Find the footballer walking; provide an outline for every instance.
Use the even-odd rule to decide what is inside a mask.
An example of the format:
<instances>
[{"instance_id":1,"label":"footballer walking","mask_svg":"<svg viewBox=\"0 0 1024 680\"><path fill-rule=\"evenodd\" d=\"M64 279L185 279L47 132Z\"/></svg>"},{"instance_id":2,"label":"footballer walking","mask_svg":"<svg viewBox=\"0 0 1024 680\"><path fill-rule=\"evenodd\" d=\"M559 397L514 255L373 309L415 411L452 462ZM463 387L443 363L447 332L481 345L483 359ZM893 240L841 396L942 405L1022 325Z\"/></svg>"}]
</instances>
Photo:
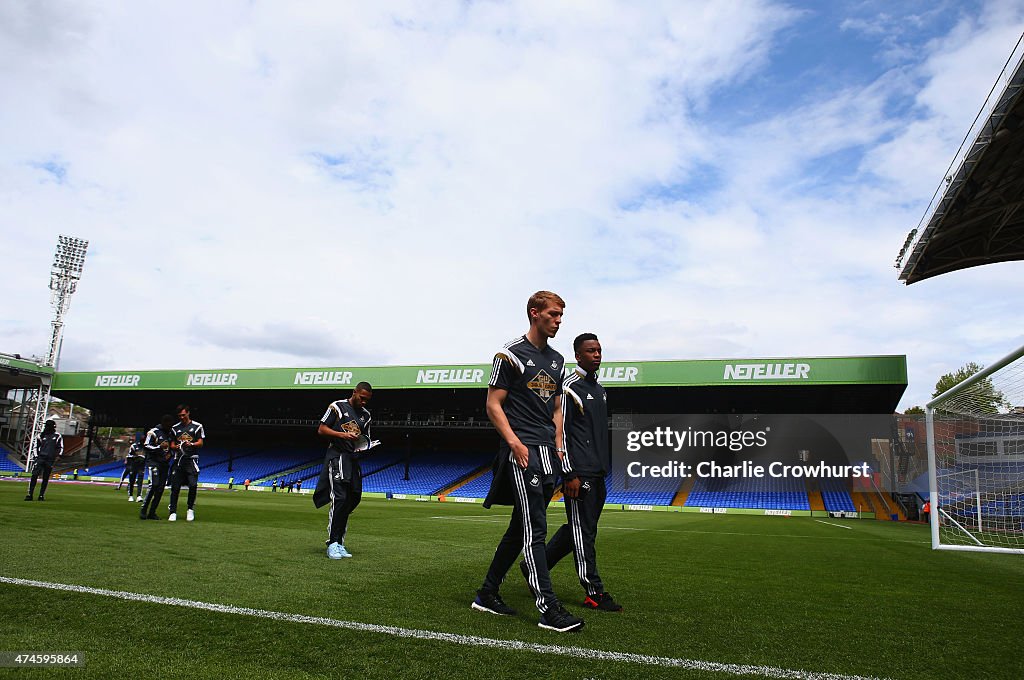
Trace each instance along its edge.
<instances>
[{"instance_id":1,"label":"footballer walking","mask_svg":"<svg viewBox=\"0 0 1024 680\"><path fill-rule=\"evenodd\" d=\"M558 332L565 304L561 297L549 291L539 291L529 298L527 310L530 327L526 334L509 342L495 355L486 400L487 414L502 440L494 466L494 479L484 504L486 509L495 504L513 505L509 527L499 542L484 581L471 605L474 609L500 615L516 614L499 596L500 585L521 552L524 556L524 574L541 616L538 626L559 632L578 631L585 623L564 609L553 592L545 554L547 533L546 510L553 493L562 453L561 397L564 358L547 343Z\"/></svg>"},{"instance_id":2,"label":"footballer walking","mask_svg":"<svg viewBox=\"0 0 1024 680\"><path fill-rule=\"evenodd\" d=\"M166 414L161 417L160 424L147 432L143 445L145 450L146 464L150 473L150 486L142 505L139 516L143 520L155 520L159 519L156 511L165 488L170 461L177 447L177 443L172 428L175 419L170 414Z\"/></svg>"},{"instance_id":3,"label":"footballer walking","mask_svg":"<svg viewBox=\"0 0 1024 680\"><path fill-rule=\"evenodd\" d=\"M562 461L564 501L567 519L547 545L546 558L549 570L572 551L578 577L585 592L584 606L605 611L621 611L621 607L606 590L598 573L595 544L598 522L607 496L606 477L611 469L606 391L597 379L602 357L602 348L596 335L584 332L574 340L574 349L577 366L566 378L563 384L563 433L566 451Z\"/></svg>"},{"instance_id":4,"label":"footballer walking","mask_svg":"<svg viewBox=\"0 0 1024 680\"><path fill-rule=\"evenodd\" d=\"M128 502L143 501L142 488L144 476L146 454L142 443L135 441L129 448L125 458L125 475L122 476L122 483L126 475L129 483L128 490Z\"/></svg>"},{"instance_id":5,"label":"footballer walking","mask_svg":"<svg viewBox=\"0 0 1024 680\"><path fill-rule=\"evenodd\" d=\"M178 448L178 455L171 477L171 495L168 520L174 522L177 518L177 505L182 483L188 486L186 521L193 521L195 517L194 510L199 472L199 450L204 446L205 432L202 424L190 418L190 406L182 404L178 406L176 412L180 422L173 425L172 432Z\"/></svg>"},{"instance_id":6,"label":"footballer walking","mask_svg":"<svg viewBox=\"0 0 1024 680\"><path fill-rule=\"evenodd\" d=\"M327 556L332 559L349 558L353 556L345 546L349 517L361 500L362 478L357 452L368 450L373 444L370 440L370 412L365 408L372 396L372 386L366 382L359 382L348 399L335 401L329 405L318 426L317 434L329 442L324 464L313 497L315 508L330 504L327 531Z\"/></svg>"}]
</instances>

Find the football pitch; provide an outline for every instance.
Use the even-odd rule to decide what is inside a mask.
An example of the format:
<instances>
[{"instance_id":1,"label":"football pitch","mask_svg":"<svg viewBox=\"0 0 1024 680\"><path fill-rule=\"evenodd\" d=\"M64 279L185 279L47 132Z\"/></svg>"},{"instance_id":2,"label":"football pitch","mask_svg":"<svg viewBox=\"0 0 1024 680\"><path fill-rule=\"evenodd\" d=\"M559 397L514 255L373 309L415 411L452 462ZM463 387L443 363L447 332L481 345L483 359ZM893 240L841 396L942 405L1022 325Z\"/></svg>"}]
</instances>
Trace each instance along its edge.
<instances>
[{"instance_id":1,"label":"football pitch","mask_svg":"<svg viewBox=\"0 0 1024 680\"><path fill-rule=\"evenodd\" d=\"M705 678L756 677L1021 678L1020 644L1024 636L1024 560L1017 556L931 551L926 527L877 521L612 511L603 516L598 540L599 566L607 587L626 609L620 613L584 611L571 558L553 570L554 589L571 611L587 620L581 633L559 635L536 627L538 615L517 568L511 571L501 593L520 615L500 618L468 607L507 522L508 508L483 510L479 505L368 499L353 513L347 545L356 557L335 562L324 557L326 511L314 509L308 495L200 492L195 523L138 520L138 505L106 486L51 484L46 503L23 501L26 483L2 482L0 486L0 651L83 652L84 668L0 670L23 677L184 678L226 677ZM560 504L553 504L548 517L552 531L565 518Z\"/></svg>"}]
</instances>

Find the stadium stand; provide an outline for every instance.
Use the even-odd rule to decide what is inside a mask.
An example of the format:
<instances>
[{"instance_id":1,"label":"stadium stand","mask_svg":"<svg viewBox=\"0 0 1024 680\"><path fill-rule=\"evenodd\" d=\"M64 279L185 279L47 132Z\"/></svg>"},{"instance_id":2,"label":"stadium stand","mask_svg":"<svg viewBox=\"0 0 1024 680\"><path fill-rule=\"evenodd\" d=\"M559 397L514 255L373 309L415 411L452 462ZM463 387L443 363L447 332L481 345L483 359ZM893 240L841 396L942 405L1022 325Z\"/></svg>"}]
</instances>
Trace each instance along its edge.
<instances>
[{"instance_id":1,"label":"stadium stand","mask_svg":"<svg viewBox=\"0 0 1024 680\"><path fill-rule=\"evenodd\" d=\"M226 458L208 465L203 455L200 459L200 482L209 483L227 483L232 478L239 485L246 479L252 480L259 485L269 486L277 477L301 467L320 462L322 458L322 450L283 448L245 452L243 456L235 456L232 462L232 470L228 472Z\"/></svg>"},{"instance_id":2,"label":"stadium stand","mask_svg":"<svg viewBox=\"0 0 1024 680\"><path fill-rule=\"evenodd\" d=\"M124 460L115 460L94 465L83 469L86 475L99 477L120 477L124 467Z\"/></svg>"},{"instance_id":3,"label":"stadium stand","mask_svg":"<svg viewBox=\"0 0 1024 680\"><path fill-rule=\"evenodd\" d=\"M625 489L614 472L607 480L608 495L605 504L650 505L671 505L679 487L678 480L668 479L648 479L631 481L630 487ZM489 471L461 486L448 494L450 496L468 498L484 498L489 490L493 477L493 472ZM560 497L557 502L562 502Z\"/></svg>"},{"instance_id":4,"label":"stadium stand","mask_svg":"<svg viewBox=\"0 0 1024 680\"><path fill-rule=\"evenodd\" d=\"M485 498L492 483L493 477L493 471L489 470L484 474L460 486L456 489L448 494L448 496L466 498Z\"/></svg>"},{"instance_id":5,"label":"stadium stand","mask_svg":"<svg viewBox=\"0 0 1024 680\"><path fill-rule=\"evenodd\" d=\"M0 446L0 471L23 471L22 466L15 461L15 456L6 447Z\"/></svg>"},{"instance_id":6,"label":"stadium stand","mask_svg":"<svg viewBox=\"0 0 1024 680\"><path fill-rule=\"evenodd\" d=\"M489 463L493 458L493 454L476 452L432 452L417 454L411 458L409 470L410 480L404 480L405 465L395 464L381 468L373 472L364 473L363 490L367 492L380 492L398 494L416 494L425 495L434 494Z\"/></svg>"},{"instance_id":7,"label":"stadium stand","mask_svg":"<svg viewBox=\"0 0 1024 680\"><path fill-rule=\"evenodd\" d=\"M855 512L856 509L846 484L843 480L827 478L821 478L819 482L822 497L824 504L826 510L833 512Z\"/></svg>"},{"instance_id":8,"label":"stadium stand","mask_svg":"<svg viewBox=\"0 0 1024 680\"><path fill-rule=\"evenodd\" d=\"M606 481L608 492L605 504L648 505L670 506L680 486L679 480L674 478L650 478L630 479L627 487L624 482L624 477L619 470L614 470L608 477Z\"/></svg>"},{"instance_id":9,"label":"stadium stand","mask_svg":"<svg viewBox=\"0 0 1024 680\"><path fill-rule=\"evenodd\" d=\"M303 488L313 488L320 474L324 461L322 448L311 452L305 452L315 456L314 460L305 462L297 469L292 469L282 474L276 474L259 480L258 485L265 486L271 486L275 480L280 484L288 485L297 482L302 482ZM360 461L360 465L363 476L374 473L384 468L401 463L404 459L405 454L400 451L384 451L377 453L370 454ZM404 475L404 466L402 468Z\"/></svg>"},{"instance_id":10,"label":"stadium stand","mask_svg":"<svg viewBox=\"0 0 1024 680\"><path fill-rule=\"evenodd\" d=\"M87 474L94 477L120 477L125 465L123 458L96 464L82 470ZM214 449L208 450L204 449L200 457L200 462L203 475L202 481L208 481L206 478L207 468L218 465L226 466L229 458L229 451L221 449ZM236 460L243 454L236 454L234 456ZM224 482L228 481L225 477Z\"/></svg>"},{"instance_id":11,"label":"stadium stand","mask_svg":"<svg viewBox=\"0 0 1024 680\"><path fill-rule=\"evenodd\" d=\"M309 479L315 481L319 474L323 464L322 460L318 458L315 462L304 464L301 468L270 478L259 480L256 484L260 486L272 486L276 479L279 486L284 486L293 484L300 482L308 488L312 488L308 483Z\"/></svg>"},{"instance_id":12,"label":"stadium stand","mask_svg":"<svg viewBox=\"0 0 1024 680\"><path fill-rule=\"evenodd\" d=\"M687 507L747 508L752 509L787 510L810 510L806 488L799 478L717 478L713 479L701 478L697 480L687 500Z\"/></svg>"},{"instance_id":13,"label":"stadium stand","mask_svg":"<svg viewBox=\"0 0 1024 680\"><path fill-rule=\"evenodd\" d=\"M404 461L405 454L400 451L384 451L386 452L373 453L360 461L361 469L364 475L372 474L378 471L402 461Z\"/></svg>"}]
</instances>

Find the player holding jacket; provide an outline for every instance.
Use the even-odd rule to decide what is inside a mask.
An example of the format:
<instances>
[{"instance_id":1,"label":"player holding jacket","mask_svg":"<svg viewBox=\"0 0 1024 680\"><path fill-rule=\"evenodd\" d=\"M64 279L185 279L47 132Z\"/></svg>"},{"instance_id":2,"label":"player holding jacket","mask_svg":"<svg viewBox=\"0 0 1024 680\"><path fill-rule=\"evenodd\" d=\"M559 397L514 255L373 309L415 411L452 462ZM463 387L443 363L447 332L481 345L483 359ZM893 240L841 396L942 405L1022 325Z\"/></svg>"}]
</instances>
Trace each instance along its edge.
<instances>
[{"instance_id":1,"label":"player holding jacket","mask_svg":"<svg viewBox=\"0 0 1024 680\"><path fill-rule=\"evenodd\" d=\"M486 402L487 414L502 440L495 462L493 483L484 504L485 509L494 504L512 504L513 510L508 528L498 544L484 581L471 605L473 609L500 615L516 614L499 596L499 586L521 551L524 556L524 572L541 616L538 626L559 632L578 631L585 623L566 611L553 592L545 556L545 544L547 537L546 510L552 496L562 453L562 432L561 428L563 357L547 343L556 335L563 315L564 300L550 291L538 291L526 304L530 328L526 334L508 343L495 356Z\"/></svg>"},{"instance_id":2,"label":"player holding jacket","mask_svg":"<svg viewBox=\"0 0 1024 680\"><path fill-rule=\"evenodd\" d=\"M562 526L546 546L546 559L549 569L569 553L573 553L577 574L586 594L583 606L606 611L621 611L621 607L606 590L598 573L595 546L598 522L607 496L606 477L611 468L606 390L596 379L602 356L601 344L595 334L585 333L575 338L574 345L577 367L564 381L563 431L566 451L562 461L564 501L568 522Z\"/></svg>"}]
</instances>

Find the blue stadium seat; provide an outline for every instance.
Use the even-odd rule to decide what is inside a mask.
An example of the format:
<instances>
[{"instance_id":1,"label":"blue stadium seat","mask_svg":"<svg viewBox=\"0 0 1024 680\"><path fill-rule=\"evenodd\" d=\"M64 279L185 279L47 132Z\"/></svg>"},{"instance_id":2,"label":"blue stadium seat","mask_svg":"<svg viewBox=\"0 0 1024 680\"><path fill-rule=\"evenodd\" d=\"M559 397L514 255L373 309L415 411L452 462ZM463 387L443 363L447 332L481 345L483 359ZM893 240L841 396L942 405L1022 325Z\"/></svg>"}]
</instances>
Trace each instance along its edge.
<instances>
[{"instance_id":1,"label":"blue stadium seat","mask_svg":"<svg viewBox=\"0 0 1024 680\"><path fill-rule=\"evenodd\" d=\"M705 507L792 510L809 510L810 507L803 480L797 479L765 477L767 478L697 478L685 504L689 507Z\"/></svg>"}]
</instances>

